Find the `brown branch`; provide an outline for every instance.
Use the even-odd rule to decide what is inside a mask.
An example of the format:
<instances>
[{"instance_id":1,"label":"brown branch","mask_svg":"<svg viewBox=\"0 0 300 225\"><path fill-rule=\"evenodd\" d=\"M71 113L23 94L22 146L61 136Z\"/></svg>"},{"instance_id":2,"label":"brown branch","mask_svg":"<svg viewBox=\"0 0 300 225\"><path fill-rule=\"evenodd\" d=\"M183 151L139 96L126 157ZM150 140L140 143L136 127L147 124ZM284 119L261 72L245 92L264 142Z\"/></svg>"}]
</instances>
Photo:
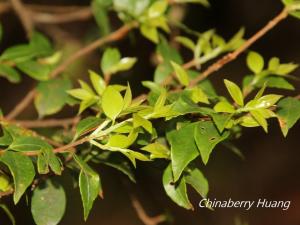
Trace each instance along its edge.
<instances>
[{"instance_id":1,"label":"brown branch","mask_svg":"<svg viewBox=\"0 0 300 225\"><path fill-rule=\"evenodd\" d=\"M66 13L54 13L56 14L50 13L44 13L32 11L32 20L37 23L50 24L56 24L72 22L77 21L81 21L86 20L92 17L92 15L93 15L91 10L90 7L87 7L74 11Z\"/></svg>"},{"instance_id":2,"label":"brown branch","mask_svg":"<svg viewBox=\"0 0 300 225\"><path fill-rule=\"evenodd\" d=\"M14 118L20 114L32 101L33 100L36 93L36 91L35 89L31 89L33 90L29 91L19 104L17 104L14 108L6 117L6 119L10 120Z\"/></svg>"},{"instance_id":3,"label":"brown branch","mask_svg":"<svg viewBox=\"0 0 300 225\"><path fill-rule=\"evenodd\" d=\"M33 31L34 25L34 24L31 18L29 13L26 8L21 1L22 0L10 0L11 3L14 10L18 16L27 34L27 37L30 37Z\"/></svg>"},{"instance_id":4,"label":"brown branch","mask_svg":"<svg viewBox=\"0 0 300 225\"><path fill-rule=\"evenodd\" d=\"M54 127L65 127L76 124L79 120L80 119L79 117L76 117L72 118L55 119L37 120L13 120L8 122L11 122L26 128L35 128Z\"/></svg>"},{"instance_id":5,"label":"brown branch","mask_svg":"<svg viewBox=\"0 0 300 225\"><path fill-rule=\"evenodd\" d=\"M0 5L0 14L6 13L7 12L11 9L11 5L10 2L1 2Z\"/></svg>"},{"instance_id":6,"label":"brown branch","mask_svg":"<svg viewBox=\"0 0 300 225\"><path fill-rule=\"evenodd\" d=\"M136 196L131 193L130 196L131 201L132 205L136 212L140 220L146 225L156 225L161 223L165 221L166 221L166 217L164 215L160 215L152 217L148 216L144 209L142 205L139 201Z\"/></svg>"},{"instance_id":7,"label":"brown branch","mask_svg":"<svg viewBox=\"0 0 300 225\"><path fill-rule=\"evenodd\" d=\"M57 76L61 73L65 71L67 67L73 63L80 58L88 54L107 43L116 41L121 39L125 37L130 30L137 26L137 23L133 23L131 24L127 24L122 26L122 27L108 35L93 42L89 44L83 48L74 53L74 54L61 64L54 70L53 70L49 76L53 78ZM6 117L9 120L16 118L32 101L34 98L36 93L35 89L32 89L15 107Z\"/></svg>"},{"instance_id":8,"label":"brown branch","mask_svg":"<svg viewBox=\"0 0 300 225\"><path fill-rule=\"evenodd\" d=\"M210 66L202 73L190 82L190 87L194 86L199 82L206 78L214 72L218 71L221 68L228 63L234 60L243 52L247 49L255 42L259 39L269 31L276 26L276 25L287 17L289 13L289 9L288 8L284 8L283 10L260 30L251 37L251 38L244 42L244 44L234 51L226 55L222 58Z\"/></svg>"}]
</instances>

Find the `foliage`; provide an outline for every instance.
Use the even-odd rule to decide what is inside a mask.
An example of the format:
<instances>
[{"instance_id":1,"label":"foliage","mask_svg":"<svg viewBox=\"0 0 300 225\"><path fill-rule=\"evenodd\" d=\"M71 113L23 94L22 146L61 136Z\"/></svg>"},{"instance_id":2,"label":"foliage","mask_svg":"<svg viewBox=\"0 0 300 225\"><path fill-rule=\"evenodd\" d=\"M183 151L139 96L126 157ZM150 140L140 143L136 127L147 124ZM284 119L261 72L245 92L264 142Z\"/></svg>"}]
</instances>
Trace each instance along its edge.
<instances>
[{"instance_id":1,"label":"foliage","mask_svg":"<svg viewBox=\"0 0 300 225\"><path fill-rule=\"evenodd\" d=\"M0 57L0 75L13 83L20 83L25 74L38 82L35 91L34 104L40 118L57 114L67 105L74 107L79 106L78 113L82 118L70 130L48 128L47 138L42 137L38 130L33 131L23 127L6 118L6 113L1 118L2 135L0 139L0 193L13 193L13 200L16 205L25 193L30 193L30 187L35 179L39 181L30 196L31 211L36 225L58 224L64 214L66 203L64 187L54 178L70 171L75 174L83 205L84 219L87 219L94 202L98 196L102 196L101 173L96 165L103 164L114 168L125 174L131 181L135 182L134 170L139 161L155 166L155 162L159 161L165 168L162 174L162 184L167 195L178 205L187 209L193 209L188 197L187 186L191 186L203 199L207 196L209 188L208 182L201 170L211 159L220 143L231 145L233 140L239 137L243 127L260 127L267 133L269 118L277 118L284 137L300 118L300 101L296 98L274 93L265 93L268 88L273 88L291 91L295 89L290 79L298 65L293 63L281 63L278 57L273 57L268 61L257 52L248 51L246 61L250 75L245 75L241 85L224 78L224 87L228 90L226 96L219 95L207 77L194 84L194 79L204 74L203 65L225 53L235 51L243 45L244 28L240 29L228 42L213 30L200 33L183 29L183 35L173 38L176 42L192 55L192 59L185 64L181 51L172 47L167 40L171 29L178 29L182 27L172 27L169 14L174 4L199 3L208 8L209 4L206 0L177 0L173 1L159 0L94 0L91 4L93 14L102 35L110 35L109 11L114 11L125 25L132 24L139 30L142 35L156 46L155 52L158 60L152 81L142 81L143 86L150 90L144 95L138 97L129 84L110 84L110 78L133 68L135 64L143 63L143 59L132 57L122 57L118 48L107 47L101 55L99 72L88 70L88 81L78 80L79 86L72 88L71 78L66 73L61 79L52 75L63 59L61 51L57 51L43 34L34 31L28 43L15 45L4 50ZM295 0L284 0L285 7L291 15L299 17L300 2ZM11 213L5 205L0 204L5 211L14 223Z\"/></svg>"}]
</instances>

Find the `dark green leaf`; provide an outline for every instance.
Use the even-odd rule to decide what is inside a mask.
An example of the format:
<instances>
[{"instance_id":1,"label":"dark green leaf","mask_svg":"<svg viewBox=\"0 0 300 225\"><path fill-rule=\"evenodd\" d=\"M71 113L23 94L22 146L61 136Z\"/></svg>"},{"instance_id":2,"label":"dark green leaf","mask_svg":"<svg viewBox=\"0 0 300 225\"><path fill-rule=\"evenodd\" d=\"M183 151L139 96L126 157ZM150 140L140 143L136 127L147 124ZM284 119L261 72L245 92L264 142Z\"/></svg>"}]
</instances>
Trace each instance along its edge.
<instances>
[{"instance_id":1,"label":"dark green leaf","mask_svg":"<svg viewBox=\"0 0 300 225\"><path fill-rule=\"evenodd\" d=\"M53 114L59 112L63 107L66 103L68 98L68 95L66 91L70 89L71 88L71 84L70 80L66 79L54 79L44 82L40 82L37 87L37 94L34 101L36 107L40 117Z\"/></svg>"},{"instance_id":2,"label":"dark green leaf","mask_svg":"<svg viewBox=\"0 0 300 225\"><path fill-rule=\"evenodd\" d=\"M6 78L8 80L13 83L17 83L21 81L21 76L18 71L13 68L3 64L0 64L0 76L2 76Z\"/></svg>"},{"instance_id":3,"label":"dark green leaf","mask_svg":"<svg viewBox=\"0 0 300 225\"><path fill-rule=\"evenodd\" d=\"M61 220L65 212L66 204L66 196L63 187L52 179L47 179L47 180L39 184L39 186L34 190L31 202L31 212L34 220L37 225L57 225Z\"/></svg>"},{"instance_id":4,"label":"dark green leaf","mask_svg":"<svg viewBox=\"0 0 300 225\"><path fill-rule=\"evenodd\" d=\"M30 158L26 156L16 152L6 151L5 154L0 157L0 161L6 165L9 169L14 179L14 203L17 204L24 193L28 187L32 182L34 178L35 174L34 168L32 162ZM26 171L25 173L23 172Z\"/></svg>"},{"instance_id":5,"label":"dark green leaf","mask_svg":"<svg viewBox=\"0 0 300 225\"><path fill-rule=\"evenodd\" d=\"M44 65L39 63L35 61L24 61L26 62L17 63L17 66L20 70L34 79L41 81L43 81L48 80L51 69L52 68L48 65Z\"/></svg>"},{"instance_id":6,"label":"dark green leaf","mask_svg":"<svg viewBox=\"0 0 300 225\"><path fill-rule=\"evenodd\" d=\"M174 182L176 182L180 177L183 171L189 163L199 155L199 154L193 135L192 135L194 131L197 124L193 122L193 124L188 125L178 130L173 131L167 134L167 138L171 146L171 153L172 169L174 176Z\"/></svg>"},{"instance_id":7,"label":"dark green leaf","mask_svg":"<svg viewBox=\"0 0 300 225\"><path fill-rule=\"evenodd\" d=\"M193 209L193 207L188 198L187 193L185 180L182 178L175 183L173 179L172 172L172 168L171 163L165 170L163 174L163 185L166 192L169 197L178 205L187 209Z\"/></svg>"},{"instance_id":8,"label":"dark green leaf","mask_svg":"<svg viewBox=\"0 0 300 225\"><path fill-rule=\"evenodd\" d=\"M203 198L206 198L209 190L209 187L207 179L205 178L203 174L198 168L194 167L192 168L188 168L186 173L184 175L185 182L191 185Z\"/></svg>"},{"instance_id":9,"label":"dark green leaf","mask_svg":"<svg viewBox=\"0 0 300 225\"><path fill-rule=\"evenodd\" d=\"M221 134L219 132L212 122L210 121L202 121L197 123L197 126L195 126L194 135L195 140L198 148L200 152L201 157L204 164L207 164L208 161L211 153L215 146L220 142L224 140L229 136L229 132L226 131Z\"/></svg>"},{"instance_id":10,"label":"dark green leaf","mask_svg":"<svg viewBox=\"0 0 300 225\"><path fill-rule=\"evenodd\" d=\"M286 136L290 128L292 128L295 124L300 118L300 101L294 98L289 97L282 99L278 104L278 109L277 113L279 121L280 126L283 134Z\"/></svg>"}]
</instances>

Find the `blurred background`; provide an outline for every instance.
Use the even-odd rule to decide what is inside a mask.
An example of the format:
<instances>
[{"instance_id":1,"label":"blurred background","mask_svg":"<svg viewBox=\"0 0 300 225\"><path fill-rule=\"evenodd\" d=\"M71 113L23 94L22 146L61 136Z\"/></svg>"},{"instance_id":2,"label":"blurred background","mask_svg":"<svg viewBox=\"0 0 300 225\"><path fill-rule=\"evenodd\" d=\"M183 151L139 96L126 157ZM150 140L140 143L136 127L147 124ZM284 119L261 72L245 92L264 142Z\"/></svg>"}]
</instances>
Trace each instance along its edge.
<instances>
[{"instance_id":1,"label":"blurred background","mask_svg":"<svg viewBox=\"0 0 300 225\"><path fill-rule=\"evenodd\" d=\"M213 211L196 207L201 198L191 190L191 200L194 204L196 211L187 211L177 206L165 195L161 181L161 168L155 165L139 163L137 171L137 185L130 186L136 193L149 215L156 215L162 213L168 214L170 218L170 223L177 225L240 225L244 224L255 225L300 225L300 176L299 172L300 160L299 144L300 132L300 123L291 129L287 138L283 138L277 122L273 120L268 135L260 128L245 129L241 138L235 142L245 156L244 160L226 149L221 147L216 148L210 161L207 166L202 168L210 183L210 191L209 195L210 199L226 200L230 198L234 200L257 200L262 197L272 200L291 200L291 205L288 211L280 209L259 209L253 208L248 211L241 209L217 209ZM210 0L211 7L207 9L199 5L191 5L186 8L186 16L183 22L192 29L202 32L215 27L218 34L228 39L243 25L246 29L246 38L251 36L271 19L281 11L282 5L280 0ZM97 201L87 222L83 222L81 202L78 188L74 191L70 184L70 177L66 174L60 179L64 180L68 198L67 211L61 225L142 225L129 200L128 190L121 180L125 177L114 170L103 166L98 169L102 177L105 199ZM291 17L285 20L250 48L259 52L267 59L273 56L277 56L284 62L291 62L300 63L300 21ZM154 68L149 59L154 51L154 46L135 32L134 44L131 37L116 43L124 56L135 56L141 59L131 72L114 77L112 81L124 83L129 80L136 95L143 91L140 84L141 79L152 79ZM55 40L58 46L66 46L70 52L92 39L97 33L97 27L92 18L88 20L60 25L47 25L38 29ZM13 85L0 77L0 106L6 114L24 95L35 83L30 79L25 77L21 85ZM27 41L21 25L14 12L0 13L0 19L4 29L4 37L0 46L0 51L14 44ZM214 74L211 78L220 94L225 93L222 83L225 77L240 83L248 72L245 62L245 53L241 57ZM74 77L74 81L80 77L84 79L87 77L87 68L99 71L100 50L73 66L68 72ZM27 225L34 224L25 197L20 204L14 207L10 200L6 199L16 217L17 225ZM75 5L90 5L88 0L29 0L24 2L32 4ZM25 111L21 118L31 119L36 118L36 113L32 107ZM57 117L65 117L76 114L76 109L65 108ZM0 209L0 225L10 224ZM120 24L113 14L111 20L113 28L117 28ZM300 83L294 83L297 88L300 92ZM300 69L293 74L300 76ZM300 93L288 92L287 94L295 95Z\"/></svg>"}]
</instances>

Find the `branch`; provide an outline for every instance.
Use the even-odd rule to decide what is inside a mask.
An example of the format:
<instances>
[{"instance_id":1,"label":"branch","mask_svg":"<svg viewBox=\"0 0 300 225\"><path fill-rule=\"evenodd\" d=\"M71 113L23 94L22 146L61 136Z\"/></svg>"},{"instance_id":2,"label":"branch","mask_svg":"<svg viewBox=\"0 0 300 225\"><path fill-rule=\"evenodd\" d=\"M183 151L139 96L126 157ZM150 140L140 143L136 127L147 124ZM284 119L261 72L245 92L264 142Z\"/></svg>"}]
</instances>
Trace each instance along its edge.
<instances>
[{"instance_id":1,"label":"branch","mask_svg":"<svg viewBox=\"0 0 300 225\"><path fill-rule=\"evenodd\" d=\"M192 87L196 85L199 81L201 81L206 78L214 72L218 71L221 68L228 63L232 61L237 58L240 54L250 47L250 46L264 35L273 28L280 22L286 18L288 16L290 9L286 7L273 19L268 23L260 30L249 39L241 46L233 52L229 53L209 67L202 73L190 82L190 87Z\"/></svg>"},{"instance_id":2,"label":"branch","mask_svg":"<svg viewBox=\"0 0 300 225\"><path fill-rule=\"evenodd\" d=\"M146 225L156 225L161 223L165 221L166 219L167 218L163 215L160 215L152 217L149 217L145 211L142 205L139 201L136 196L131 193L130 196L131 201L132 205L136 212L140 220Z\"/></svg>"},{"instance_id":3,"label":"branch","mask_svg":"<svg viewBox=\"0 0 300 225\"><path fill-rule=\"evenodd\" d=\"M61 73L65 71L67 67L73 63L80 58L88 54L107 43L119 40L125 37L130 30L137 26L137 23L133 23L131 24L127 24L122 26L122 27L108 35L93 42L89 44L83 48L74 53L74 54L61 64L54 70L50 73L49 77L53 78L57 76ZM36 93L35 89L32 89L15 107L6 117L6 118L10 120L17 117L32 101L34 98Z\"/></svg>"},{"instance_id":4,"label":"branch","mask_svg":"<svg viewBox=\"0 0 300 225\"><path fill-rule=\"evenodd\" d=\"M22 0L10 0L11 3L14 10L18 16L27 34L27 37L30 37L33 31L34 25L34 24L31 18L29 13L26 8L21 1Z\"/></svg>"},{"instance_id":5,"label":"branch","mask_svg":"<svg viewBox=\"0 0 300 225\"><path fill-rule=\"evenodd\" d=\"M56 14L50 13L44 13L32 11L32 17L33 21L37 23L52 24L68 23L69 22L79 21L86 20L92 17L92 15L93 15L91 10L90 7L87 7L74 11L66 13L54 13Z\"/></svg>"},{"instance_id":6,"label":"branch","mask_svg":"<svg viewBox=\"0 0 300 225\"><path fill-rule=\"evenodd\" d=\"M78 123L78 122L80 118L79 117L75 117L73 118L56 119L38 120L14 120L9 122L11 122L26 128L36 128L53 127L66 127L70 125L74 125L74 124Z\"/></svg>"}]
</instances>

